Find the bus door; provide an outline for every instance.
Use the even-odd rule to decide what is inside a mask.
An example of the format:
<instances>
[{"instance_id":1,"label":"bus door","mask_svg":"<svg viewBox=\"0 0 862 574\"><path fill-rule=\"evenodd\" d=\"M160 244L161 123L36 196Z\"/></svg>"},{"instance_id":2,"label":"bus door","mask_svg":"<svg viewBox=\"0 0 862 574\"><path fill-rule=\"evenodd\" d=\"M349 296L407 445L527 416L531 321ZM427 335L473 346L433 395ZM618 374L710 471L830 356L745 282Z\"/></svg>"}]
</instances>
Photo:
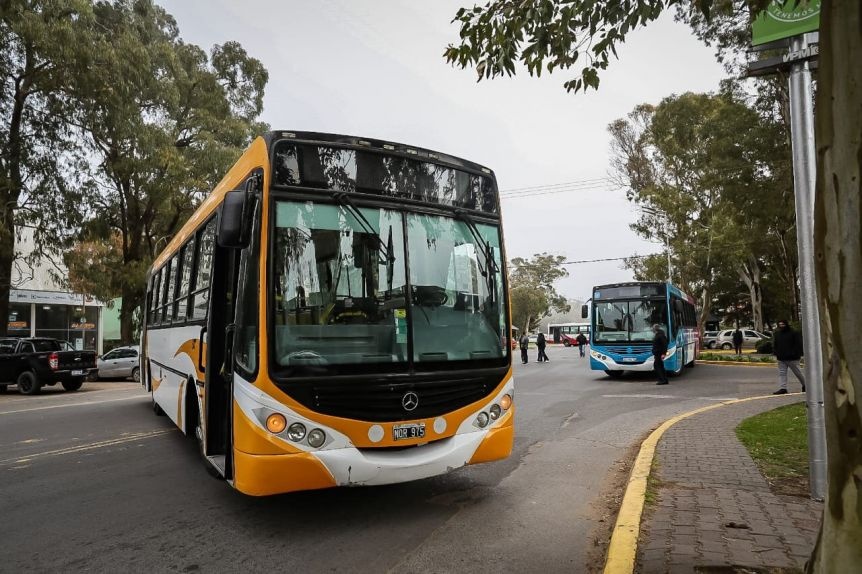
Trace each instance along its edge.
<instances>
[{"instance_id":1,"label":"bus door","mask_svg":"<svg viewBox=\"0 0 862 574\"><path fill-rule=\"evenodd\" d=\"M248 250L245 245L251 232L253 214L258 203L255 194L259 179L250 176L246 181L245 190L228 192L219 214L218 236L214 249L210 304L205 338L206 342L206 362L204 396L206 422L205 429L205 454L210 463L226 478L232 477L232 407L233 347L238 293L241 287L239 281L241 262ZM252 277L251 282L256 286L258 277Z\"/></svg>"}]
</instances>

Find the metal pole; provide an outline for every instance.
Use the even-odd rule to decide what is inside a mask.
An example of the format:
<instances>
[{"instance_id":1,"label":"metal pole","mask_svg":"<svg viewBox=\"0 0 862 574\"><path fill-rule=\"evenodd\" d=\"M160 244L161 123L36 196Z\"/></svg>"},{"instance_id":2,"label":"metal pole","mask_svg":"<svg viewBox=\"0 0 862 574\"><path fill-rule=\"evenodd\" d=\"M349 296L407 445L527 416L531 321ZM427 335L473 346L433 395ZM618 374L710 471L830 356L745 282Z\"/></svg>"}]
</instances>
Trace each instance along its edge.
<instances>
[{"instance_id":1,"label":"metal pole","mask_svg":"<svg viewBox=\"0 0 862 574\"><path fill-rule=\"evenodd\" d=\"M821 352L819 314L814 265L815 260L814 239L814 198L816 167L811 76L808 61L792 63L789 81L792 149L800 279L802 330L806 349L804 370L807 392L810 492L812 499L821 500L825 498L827 482L826 467L826 451L822 357ZM790 52L806 49L808 42L805 36L798 36L791 39Z\"/></svg>"}]
</instances>

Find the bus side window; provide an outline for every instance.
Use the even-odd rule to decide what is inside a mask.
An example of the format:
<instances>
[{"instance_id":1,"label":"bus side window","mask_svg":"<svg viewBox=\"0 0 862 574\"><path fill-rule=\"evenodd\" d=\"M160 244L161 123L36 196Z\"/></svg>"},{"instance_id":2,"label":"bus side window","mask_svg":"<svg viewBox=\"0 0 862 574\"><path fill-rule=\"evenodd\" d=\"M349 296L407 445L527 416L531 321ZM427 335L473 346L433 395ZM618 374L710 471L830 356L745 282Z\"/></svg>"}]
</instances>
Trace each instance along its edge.
<instances>
[{"instance_id":1,"label":"bus side window","mask_svg":"<svg viewBox=\"0 0 862 574\"><path fill-rule=\"evenodd\" d=\"M212 218L198 234L196 244L196 272L192 278L191 295L189 303L189 311L190 319L195 320L205 319L207 315L215 234L215 218Z\"/></svg>"},{"instance_id":2,"label":"bus side window","mask_svg":"<svg viewBox=\"0 0 862 574\"><path fill-rule=\"evenodd\" d=\"M195 253L195 238L193 235L183 248L181 257L182 263L180 274L179 289L179 297L176 305L177 309L176 318L180 321L185 321L187 317L187 305L190 289L194 255Z\"/></svg>"}]
</instances>

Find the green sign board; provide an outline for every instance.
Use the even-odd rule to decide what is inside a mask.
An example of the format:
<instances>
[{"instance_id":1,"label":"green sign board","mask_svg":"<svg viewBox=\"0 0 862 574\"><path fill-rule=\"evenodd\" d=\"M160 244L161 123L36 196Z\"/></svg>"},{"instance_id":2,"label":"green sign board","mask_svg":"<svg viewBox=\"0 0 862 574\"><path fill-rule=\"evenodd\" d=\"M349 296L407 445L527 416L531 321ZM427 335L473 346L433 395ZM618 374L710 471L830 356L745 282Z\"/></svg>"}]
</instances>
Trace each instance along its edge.
<instances>
[{"instance_id":1,"label":"green sign board","mask_svg":"<svg viewBox=\"0 0 862 574\"><path fill-rule=\"evenodd\" d=\"M768 6L752 24L752 45L759 45L817 30L819 29L819 21L821 0L773 0Z\"/></svg>"}]
</instances>

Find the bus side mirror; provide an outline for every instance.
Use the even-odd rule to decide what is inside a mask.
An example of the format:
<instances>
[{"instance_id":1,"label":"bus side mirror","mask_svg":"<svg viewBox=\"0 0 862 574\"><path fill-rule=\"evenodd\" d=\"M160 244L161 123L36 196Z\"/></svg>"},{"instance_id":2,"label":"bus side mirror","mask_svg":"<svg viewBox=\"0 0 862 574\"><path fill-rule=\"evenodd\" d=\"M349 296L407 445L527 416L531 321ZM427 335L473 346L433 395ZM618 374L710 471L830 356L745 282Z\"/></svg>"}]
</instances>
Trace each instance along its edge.
<instances>
[{"instance_id":1,"label":"bus side mirror","mask_svg":"<svg viewBox=\"0 0 862 574\"><path fill-rule=\"evenodd\" d=\"M248 244L248 235L245 223L246 219L244 215L251 196L244 191L230 191L226 195L221 208L217 241L220 247L236 249L243 248Z\"/></svg>"},{"instance_id":2,"label":"bus side mirror","mask_svg":"<svg viewBox=\"0 0 862 574\"><path fill-rule=\"evenodd\" d=\"M588 306L586 305L582 305L581 308L581 317L585 319L588 318Z\"/></svg>"}]
</instances>

